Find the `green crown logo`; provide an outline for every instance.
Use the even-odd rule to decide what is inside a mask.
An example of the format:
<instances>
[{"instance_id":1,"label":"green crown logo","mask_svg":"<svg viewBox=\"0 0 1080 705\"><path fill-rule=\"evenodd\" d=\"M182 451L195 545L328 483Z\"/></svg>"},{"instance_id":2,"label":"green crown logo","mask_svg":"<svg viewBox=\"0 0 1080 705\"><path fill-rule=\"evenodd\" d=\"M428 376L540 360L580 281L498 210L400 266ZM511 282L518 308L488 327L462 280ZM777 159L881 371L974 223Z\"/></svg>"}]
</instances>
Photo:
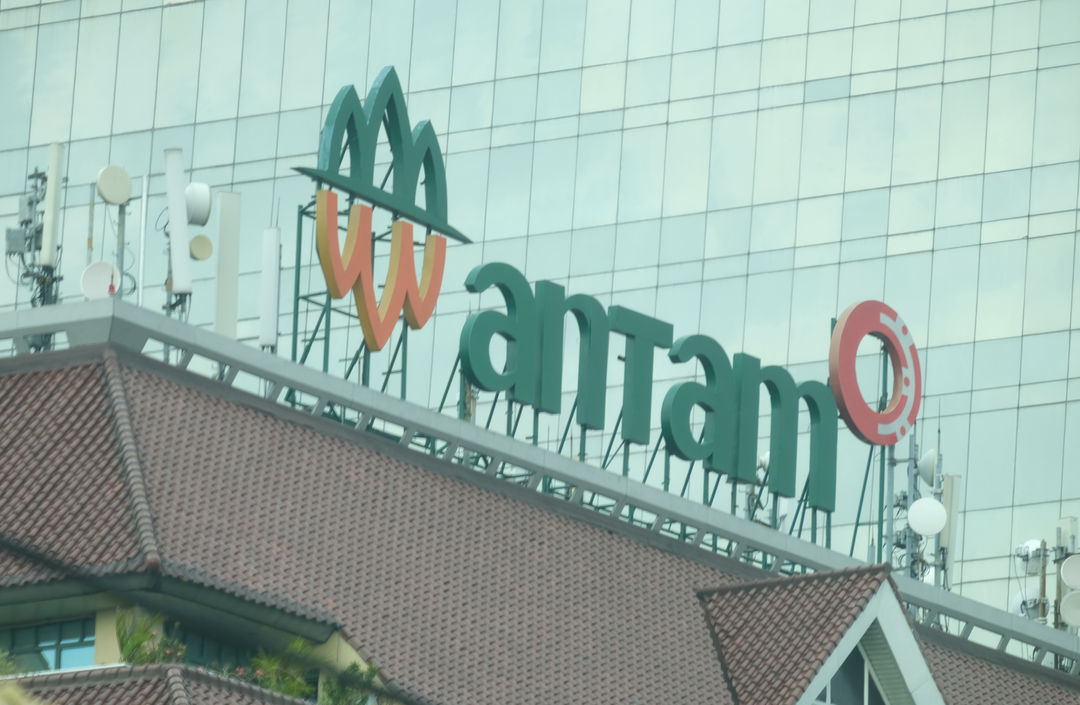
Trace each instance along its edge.
<instances>
[{"instance_id":1,"label":"green crown logo","mask_svg":"<svg viewBox=\"0 0 1080 705\"><path fill-rule=\"evenodd\" d=\"M388 65L379 73L362 105L354 86L345 86L340 89L331 106L321 134L317 168L295 168L321 184L336 188L457 241L467 243L471 241L447 222L446 174L436 134L430 122L425 120L411 127L400 82L393 67ZM381 125L385 127L392 156L392 181L390 191L375 185L375 154ZM416 192L423 170L425 208L416 206ZM349 168L347 176L339 171L348 150Z\"/></svg>"}]
</instances>

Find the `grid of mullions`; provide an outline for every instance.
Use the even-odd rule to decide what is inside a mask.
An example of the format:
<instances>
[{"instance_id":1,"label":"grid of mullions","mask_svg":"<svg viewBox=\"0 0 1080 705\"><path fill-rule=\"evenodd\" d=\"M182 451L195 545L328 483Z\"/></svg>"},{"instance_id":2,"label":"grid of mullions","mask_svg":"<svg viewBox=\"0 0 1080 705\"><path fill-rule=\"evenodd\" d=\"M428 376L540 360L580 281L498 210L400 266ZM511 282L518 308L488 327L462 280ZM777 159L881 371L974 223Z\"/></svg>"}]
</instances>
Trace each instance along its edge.
<instances>
[{"instance_id":1,"label":"grid of mullions","mask_svg":"<svg viewBox=\"0 0 1080 705\"><path fill-rule=\"evenodd\" d=\"M19 671L39 671L90 666L94 664L94 648L95 618L88 617L80 619L11 628L0 630L0 650L10 653Z\"/></svg>"},{"instance_id":2,"label":"grid of mullions","mask_svg":"<svg viewBox=\"0 0 1080 705\"><path fill-rule=\"evenodd\" d=\"M65 231L75 229L61 267L66 282L77 282L85 258L77 248L87 219L86 186L105 162L122 163L132 174L161 173L162 148L181 146L198 179L242 193L250 245L281 202L287 282L292 280L292 208L310 197L311 184L290 169L311 162L326 107L339 86L354 82L363 93L381 66L394 64L406 88L411 120L431 119L446 156L451 222L478 244L451 248L437 315L424 330L410 332L409 399L437 406L449 375L458 332L468 311L502 302L461 292L465 272L481 261L506 261L528 274L669 320L679 335L703 331L726 347L786 366L800 379L824 379L829 318L857 299L882 298L900 311L921 346L927 394L919 440L930 447L940 426L945 471L963 476L955 587L1001 607L1022 585L1002 560L1024 539L1054 536L1057 516L1080 513L1080 484L1064 461L1080 452L1080 256L1075 244L1080 138L1080 5L1064 0L717 2L713 0L547 0L365 3L352 0L72 3L13 1L0 10L6 110L0 129L0 219L15 211L25 172L43 164L48 140L69 141ZM850 542L867 449L842 431L834 547ZM145 305L160 307L165 270L155 220L165 205L159 176L151 177ZM542 416L537 443L558 447L574 397L576 339L567 337L563 416ZM674 462L670 487L727 509L727 485ZM197 281L191 322L207 325L213 317L213 264L194 265ZM342 372L359 342L358 326L336 315L332 372ZM98 204L95 258L111 257L116 215ZM668 385L695 372L658 357L653 403L657 408ZM622 398L616 340L609 369L609 433ZM302 291L316 291L320 278L311 247L302 250ZM859 361L863 389L880 388L873 354ZM586 443L589 461L602 462L610 438L593 432ZM630 476L643 480L652 448L629 453ZM242 300L240 334L253 335L256 306ZM243 264L241 290L257 287L256 263ZM281 332L291 329L291 296L283 294ZM372 379L381 380L390 354L374 357ZM0 300L16 301L16 289L0 276ZM487 419L491 396L479 400L478 417ZM455 409L458 385L452 384L446 408ZM866 557L863 527L854 555ZM647 481L660 485L664 475L655 466ZM303 335L318 312L300 317ZM868 504L880 493L872 476Z\"/></svg>"}]
</instances>

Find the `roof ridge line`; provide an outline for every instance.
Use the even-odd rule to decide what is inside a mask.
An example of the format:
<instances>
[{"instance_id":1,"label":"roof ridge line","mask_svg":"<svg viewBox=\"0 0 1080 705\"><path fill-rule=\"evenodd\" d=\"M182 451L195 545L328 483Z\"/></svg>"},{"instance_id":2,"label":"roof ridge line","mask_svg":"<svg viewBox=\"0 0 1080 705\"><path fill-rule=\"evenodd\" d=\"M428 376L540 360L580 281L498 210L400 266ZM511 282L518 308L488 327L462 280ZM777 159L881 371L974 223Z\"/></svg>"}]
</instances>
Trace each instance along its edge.
<instances>
[{"instance_id":1,"label":"roof ridge line","mask_svg":"<svg viewBox=\"0 0 1080 705\"><path fill-rule=\"evenodd\" d=\"M796 584L818 580L875 573L879 572L884 574L883 582L888 581L892 583L888 565L883 563L836 570L820 571L813 573L773 577L745 582L708 589L701 589L697 591L698 597L708 598L715 595L761 588L774 587L784 587Z\"/></svg>"},{"instance_id":2,"label":"roof ridge line","mask_svg":"<svg viewBox=\"0 0 1080 705\"><path fill-rule=\"evenodd\" d=\"M164 668L165 683L169 698L172 705L193 705L193 704L183 680L181 669L175 665L171 665Z\"/></svg>"},{"instance_id":3,"label":"roof ridge line","mask_svg":"<svg viewBox=\"0 0 1080 705\"><path fill-rule=\"evenodd\" d=\"M134 513L136 540L148 567L160 571L162 559L159 549L151 513L145 478L139 456L125 388L117 355L110 347L104 350L104 370L106 393L113 416L115 429L119 439L122 471L131 507Z\"/></svg>"}]
</instances>

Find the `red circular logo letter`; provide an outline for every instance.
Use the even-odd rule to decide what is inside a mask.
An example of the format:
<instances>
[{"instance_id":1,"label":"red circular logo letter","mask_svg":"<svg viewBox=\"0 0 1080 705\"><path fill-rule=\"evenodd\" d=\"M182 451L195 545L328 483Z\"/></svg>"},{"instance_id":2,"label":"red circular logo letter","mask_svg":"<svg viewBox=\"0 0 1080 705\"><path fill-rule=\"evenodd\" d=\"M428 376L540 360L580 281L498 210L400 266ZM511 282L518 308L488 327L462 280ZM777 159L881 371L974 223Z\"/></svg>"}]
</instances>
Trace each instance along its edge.
<instances>
[{"instance_id":1,"label":"red circular logo letter","mask_svg":"<svg viewBox=\"0 0 1080 705\"><path fill-rule=\"evenodd\" d=\"M829 365L830 383L840 414L851 431L865 442L876 445L893 445L907 435L916 420L921 400L921 370L917 352L910 331L892 308L880 301L864 301L847 308L838 319L831 338ZM860 342L868 334L880 340L888 353L893 371L893 386L891 396L883 412L878 412L867 404L858 386L855 361Z\"/></svg>"}]
</instances>

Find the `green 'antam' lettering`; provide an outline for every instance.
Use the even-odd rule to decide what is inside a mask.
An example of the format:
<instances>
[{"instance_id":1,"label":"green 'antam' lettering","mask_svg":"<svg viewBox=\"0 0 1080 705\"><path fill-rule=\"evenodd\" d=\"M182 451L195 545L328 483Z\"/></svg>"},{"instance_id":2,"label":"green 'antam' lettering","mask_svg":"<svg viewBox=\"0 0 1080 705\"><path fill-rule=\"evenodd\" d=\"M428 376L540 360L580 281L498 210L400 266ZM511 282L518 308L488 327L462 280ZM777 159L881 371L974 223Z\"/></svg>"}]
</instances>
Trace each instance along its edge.
<instances>
[{"instance_id":1,"label":"green 'antam' lettering","mask_svg":"<svg viewBox=\"0 0 1080 705\"><path fill-rule=\"evenodd\" d=\"M565 297L563 286L540 280L536 285L536 299L540 321L540 359L538 403L536 408L551 413L559 413L561 405L563 366L564 318L568 312L574 315L579 330L578 395L577 419L580 425L590 429L603 429L605 418L607 366L609 334L609 322L602 305L594 298L580 294Z\"/></svg>"},{"instance_id":2,"label":"green 'antam' lettering","mask_svg":"<svg viewBox=\"0 0 1080 705\"><path fill-rule=\"evenodd\" d=\"M668 348L672 343L673 328L670 324L621 306L612 306L609 310L612 329L624 335L626 339L622 413L622 436L625 440L641 444L649 444L652 389L652 375L654 364L654 347Z\"/></svg>"},{"instance_id":3,"label":"green 'antam' lettering","mask_svg":"<svg viewBox=\"0 0 1080 705\"><path fill-rule=\"evenodd\" d=\"M527 280L514 267L501 263L492 263L477 266L467 276L465 284L467 291L480 293L493 286L498 288L506 303L507 313L484 311L472 314L463 326L459 346L459 354L464 372L476 386L487 391L507 391L510 398L523 404L534 405L536 398L536 376L538 343L535 302ZM506 340L506 361L502 372L495 370L490 354L490 342L496 334Z\"/></svg>"},{"instance_id":4,"label":"green 'antam' lettering","mask_svg":"<svg viewBox=\"0 0 1080 705\"><path fill-rule=\"evenodd\" d=\"M668 452L684 459L703 462L707 469L725 473L739 482L756 482L760 387L764 384L771 402L770 454L768 488L780 496L793 497L796 493L796 460L800 401L807 405L810 421L808 506L832 512L835 507L837 419L836 403L827 385L813 381L797 383L784 368L761 365L757 357L737 353L731 362L719 343L705 335L689 335L672 342L673 328L669 323L617 305L605 310L595 298L580 294L567 297L562 286L546 281L537 282L534 293L524 276L508 264L492 263L477 266L466 278L466 289L477 294L495 286L505 298L506 313L488 310L471 314L462 330L459 347L463 372L473 384L484 391L506 391L513 400L550 413L561 413L564 325L568 313L573 315L580 335L577 388L578 423L588 429L604 428L609 338L612 331L625 337L621 436L627 442L648 444L650 439L654 356L656 348L669 349L668 356L676 364L698 360L706 382L686 381L673 385L662 400L660 425ZM506 342L506 360L501 371L496 369L490 354L491 340L497 335ZM704 415L700 433L695 433L691 419L696 406Z\"/></svg>"}]
</instances>

